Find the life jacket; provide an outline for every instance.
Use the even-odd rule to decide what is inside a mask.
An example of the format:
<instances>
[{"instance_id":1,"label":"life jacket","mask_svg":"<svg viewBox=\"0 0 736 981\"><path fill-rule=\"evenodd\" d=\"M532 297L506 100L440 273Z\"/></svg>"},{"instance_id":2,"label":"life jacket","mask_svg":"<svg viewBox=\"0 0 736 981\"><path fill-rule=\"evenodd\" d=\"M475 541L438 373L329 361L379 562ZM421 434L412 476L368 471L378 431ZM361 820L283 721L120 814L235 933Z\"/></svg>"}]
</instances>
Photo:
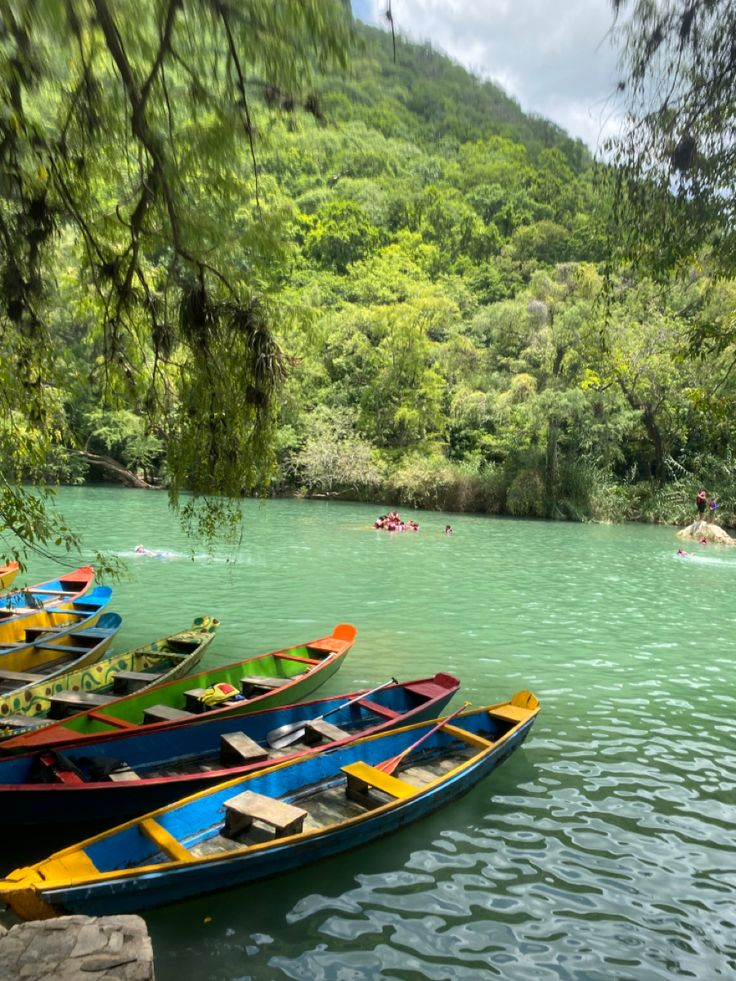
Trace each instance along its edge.
<instances>
[{"instance_id":1,"label":"life jacket","mask_svg":"<svg viewBox=\"0 0 736 981\"><path fill-rule=\"evenodd\" d=\"M208 707L213 707L229 700L239 694L238 690L231 684L225 682L215 684L207 688L200 697L202 704Z\"/></svg>"}]
</instances>

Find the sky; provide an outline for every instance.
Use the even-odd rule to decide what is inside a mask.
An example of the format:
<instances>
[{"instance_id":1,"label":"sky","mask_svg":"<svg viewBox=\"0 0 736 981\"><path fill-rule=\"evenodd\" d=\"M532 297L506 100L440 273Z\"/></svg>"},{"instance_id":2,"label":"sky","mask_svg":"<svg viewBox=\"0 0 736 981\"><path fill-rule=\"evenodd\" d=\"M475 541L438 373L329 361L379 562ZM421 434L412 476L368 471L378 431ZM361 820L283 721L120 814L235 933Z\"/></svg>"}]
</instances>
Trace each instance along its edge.
<instances>
[{"instance_id":1,"label":"sky","mask_svg":"<svg viewBox=\"0 0 736 981\"><path fill-rule=\"evenodd\" d=\"M411 40L430 43L482 79L490 79L518 101L523 110L546 117L585 142L594 153L604 138L616 132L617 118L613 102L617 79L617 57L609 36L614 14L610 0L391 0L396 31ZM385 28L387 0L351 0L355 16L368 23Z\"/></svg>"}]
</instances>

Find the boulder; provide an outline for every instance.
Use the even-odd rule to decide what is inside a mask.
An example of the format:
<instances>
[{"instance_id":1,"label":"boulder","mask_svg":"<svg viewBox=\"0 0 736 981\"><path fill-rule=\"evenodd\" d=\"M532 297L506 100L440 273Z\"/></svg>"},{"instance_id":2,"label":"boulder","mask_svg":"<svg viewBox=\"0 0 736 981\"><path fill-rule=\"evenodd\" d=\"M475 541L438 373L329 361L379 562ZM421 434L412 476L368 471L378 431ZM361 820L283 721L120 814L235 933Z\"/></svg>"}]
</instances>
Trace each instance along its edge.
<instances>
[{"instance_id":1,"label":"boulder","mask_svg":"<svg viewBox=\"0 0 736 981\"><path fill-rule=\"evenodd\" d=\"M703 537L710 543L731 546L736 545L736 539L732 538L725 530L715 523L702 520L696 520L695 522L679 531L676 535L680 538L698 541Z\"/></svg>"}]
</instances>

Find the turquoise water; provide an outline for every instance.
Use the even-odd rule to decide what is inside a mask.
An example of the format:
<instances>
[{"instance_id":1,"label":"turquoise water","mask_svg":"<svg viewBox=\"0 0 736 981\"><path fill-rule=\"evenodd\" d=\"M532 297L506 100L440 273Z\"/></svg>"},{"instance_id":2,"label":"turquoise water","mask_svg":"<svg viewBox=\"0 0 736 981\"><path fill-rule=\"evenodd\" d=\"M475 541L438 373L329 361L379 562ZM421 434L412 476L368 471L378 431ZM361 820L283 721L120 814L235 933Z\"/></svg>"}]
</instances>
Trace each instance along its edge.
<instances>
[{"instance_id":1,"label":"turquoise water","mask_svg":"<svg viewBox=\"0 0 736 981\"><path fill-rule=\"evenodd\" d=\"M223 663L323 635L341 620L358 626L358 639L343 668L322 690L333 693L447 670L463 679L462 698L481 704L505 699L522 687L536 692L543 709L527 742L500 770L461 801L390 838L288 876L148 913L159 979L479 979L732 978L736 970L736 695L733 636L736 619L736 551L688 544L692 558L678 559L674 529L558 524L415 512L420 534L390 535L370 529L377 508L360 505L297 501L247 502L244 538L237 554L193 559L163 495L111 489L62 491L59 504L74 526L82 528L88 558L96 548L130 556L136 544L180 554L168 560L130 558L131 580L115 585L112 608L125 617L118 646L129 647L184 627L198 613L217 615L223 622L206 664ZM39 560L28 572L29 582L54 575L58 570ZM456 534L441 533L449 520Z\"/></svg>"}]
</instances>

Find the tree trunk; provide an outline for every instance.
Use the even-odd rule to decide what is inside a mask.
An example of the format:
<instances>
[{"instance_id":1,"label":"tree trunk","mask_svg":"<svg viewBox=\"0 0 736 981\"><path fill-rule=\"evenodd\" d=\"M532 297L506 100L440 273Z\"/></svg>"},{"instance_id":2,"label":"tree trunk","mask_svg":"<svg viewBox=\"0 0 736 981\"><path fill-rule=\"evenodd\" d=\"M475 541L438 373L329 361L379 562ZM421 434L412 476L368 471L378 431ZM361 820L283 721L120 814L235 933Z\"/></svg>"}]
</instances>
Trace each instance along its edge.
<instances>
[{"instance_id":1,"label":"tree trunk","mask_svg":"<svg viewBox=\"0 0 736 981\"><path fill-rule=\"evenodd\" d=\"M97 455L85 450L77 450L76 453L84 459L101 467L113 474L123 483L136 488L143 489L159 489L151 485L110 457Z\"/></svg>"}]
</instances>

